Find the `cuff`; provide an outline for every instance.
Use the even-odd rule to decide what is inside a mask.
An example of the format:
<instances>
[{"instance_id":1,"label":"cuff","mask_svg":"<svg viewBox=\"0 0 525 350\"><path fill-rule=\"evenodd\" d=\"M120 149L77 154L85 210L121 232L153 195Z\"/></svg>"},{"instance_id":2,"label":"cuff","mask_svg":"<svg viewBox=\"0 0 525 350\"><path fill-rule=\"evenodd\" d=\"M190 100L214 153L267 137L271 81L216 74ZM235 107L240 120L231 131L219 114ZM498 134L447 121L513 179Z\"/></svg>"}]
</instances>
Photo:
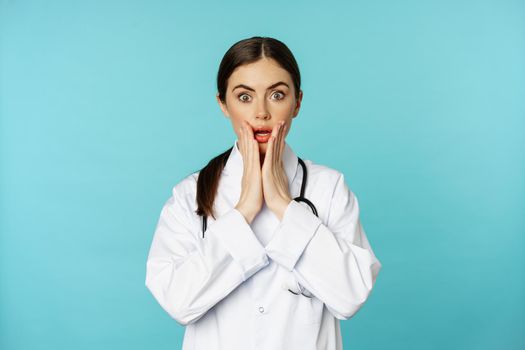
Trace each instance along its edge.
<instances>
[{"instance_id":1,"label":"cuff","mask_svg":"<svg viewBox=\"0 0 525 350\"><path fill-rule=\"evenodd\" d=\"M295 265L322 222L309 208L299 202L292 200L287 207L284 213L282 220L276 229L272 239L265 247L267 253L270 258L284 267L289 271L292 271Z\"/></svg>"},{"instance_id":2,"label":"cuff","mask_svg":"<svg viewBox=\"0 0 525 350\"><path fill-rule=\"evenodd\" d=\"M226 249L236 263L240 266L242 272L243 282L264 266L268 265L269 261L264 248L254 234L251 228L242 214L237 209L233 208L218 219L213 225L209 227L209 235L213 235L216 240Z\"/></svg>"}]
</instances>

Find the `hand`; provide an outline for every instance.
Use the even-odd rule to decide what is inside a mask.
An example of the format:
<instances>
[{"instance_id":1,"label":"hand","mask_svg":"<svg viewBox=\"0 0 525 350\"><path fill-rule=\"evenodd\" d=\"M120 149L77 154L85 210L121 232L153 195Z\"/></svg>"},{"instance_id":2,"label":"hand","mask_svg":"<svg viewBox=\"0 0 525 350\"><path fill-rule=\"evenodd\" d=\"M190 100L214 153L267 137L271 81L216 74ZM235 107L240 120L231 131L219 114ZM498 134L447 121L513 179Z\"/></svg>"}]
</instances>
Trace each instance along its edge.
<instances>
[{"instance_id":1,"label":"hand","mask_svg":"<svg viewBox=\"0 0 525 350\"><path fill-rule=\"evenodd\" d=\"M262 167L262 183L264 199L269 209L273 211L277 217L281 220L287 207L292 200L289 191L288 179L283 165L282 156L285 144L285 139L287 127L282 120L280 123L276 124L272 130L272 135L269 141L264 159L264 163Z\"/></svg>"},{"instance_id":2,"label":"hand","mask_svg":"<svg viewBox=\"0 0 525 350\"><path fill-rule=\"evenodd\" d=\"M261 174L261 170L258 141L254 137L253 131L251 127L247 122L243 120L242 125L239 131L240 136L238 145L243 159L243 171L241 195L238 203L235 208L243 215L249 224L250 224L261 209L263 202L263 198Z\"/></svg>"}]
</instances>

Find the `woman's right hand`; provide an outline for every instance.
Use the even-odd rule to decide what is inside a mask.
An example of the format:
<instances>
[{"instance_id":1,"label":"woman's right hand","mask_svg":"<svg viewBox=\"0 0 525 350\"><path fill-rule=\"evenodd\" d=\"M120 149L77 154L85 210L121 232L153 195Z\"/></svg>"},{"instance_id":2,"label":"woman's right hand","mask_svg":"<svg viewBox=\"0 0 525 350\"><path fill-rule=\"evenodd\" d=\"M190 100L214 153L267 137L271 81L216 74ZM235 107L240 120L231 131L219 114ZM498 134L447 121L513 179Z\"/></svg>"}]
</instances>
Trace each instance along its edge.
<instances>
[{"instance_id":1,"label":"woman's right hand","mask_svg":"<svg viewBox=\"0 0 525 350\"><path fill-rule=\"evenodd\" d=\"M263 195L259 147L258 142L254 137L253 131L251 127L247 122L243 120L242 125L239 131L239 140L238 144L243 160L243 172L240 198L238 203L235 208L244 216L248 223L251 223L262 207L264 198Z\"/></svg>"}]
</instances>

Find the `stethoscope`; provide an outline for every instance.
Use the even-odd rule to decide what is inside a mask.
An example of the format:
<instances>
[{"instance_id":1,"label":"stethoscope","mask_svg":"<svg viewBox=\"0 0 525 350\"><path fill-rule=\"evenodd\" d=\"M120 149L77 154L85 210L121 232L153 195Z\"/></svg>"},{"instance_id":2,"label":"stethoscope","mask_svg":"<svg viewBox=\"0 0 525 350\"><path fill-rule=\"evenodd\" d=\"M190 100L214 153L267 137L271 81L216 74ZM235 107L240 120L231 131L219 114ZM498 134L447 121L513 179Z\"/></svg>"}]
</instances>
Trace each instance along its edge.
<instances>
[{"instance_id":1,"label":"stethoscope","mask_svg":"<svg viewBox=\"0 0 525 350\"><path fill-rule=\"evenodd\" d=\"M318 216L318 214L315 206L311 201L304 197L305 188L307 180L307 173L306 166L304 162L301 158L298 157L299 164L300 164L303 170L303 175L301 187L300 194L299 196L293 199L294 200L300 202L305 202L311 209L316 216ZM204 240L204 234L207 228L207 216L203 214L202 219L202 237Z\"/></svg>"},{"instance_id":2,"label":"stethoscope","mask_svg":"<svg viewBox=\"0 0 525 350\"><path fill-rule=\"evenodd\" d=\"M292 200L299 202L303 202L307 204L315 215L318 216L318 213L314 204L304 196L306 183L307 183L307 171L306 166L303 160L298 157L299 164L300 164L303 170L303 175L300 193L300 195ZM202 237L204 240L204 234L206 230L207 226L207 216L203 214L202 227ZM304 288L299 285L300 293L295 292L288 288L288 291L296 295L302 294L306 297L311 298L312 296L304 293Z\"/></svg>"}]
</instances>

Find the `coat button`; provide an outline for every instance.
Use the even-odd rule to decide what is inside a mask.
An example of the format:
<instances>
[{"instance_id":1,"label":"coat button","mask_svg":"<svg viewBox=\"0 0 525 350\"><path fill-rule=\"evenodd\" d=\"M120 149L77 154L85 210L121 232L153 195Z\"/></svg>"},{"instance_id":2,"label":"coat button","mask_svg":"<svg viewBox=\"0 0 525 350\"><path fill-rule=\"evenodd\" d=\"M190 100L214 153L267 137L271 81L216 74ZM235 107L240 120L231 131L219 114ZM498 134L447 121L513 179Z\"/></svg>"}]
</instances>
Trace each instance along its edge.
<instances>
[{"instance_id":1,"label":"coat button","mask_svg":"<svg viewBox=\"0 0 525 350\"><path fill-rule=\"evenodd\" d=\"M260 313L264 313L264 307L260 306L262 307L259 307L259 311Z\"/></svg>"}]
</instances>

